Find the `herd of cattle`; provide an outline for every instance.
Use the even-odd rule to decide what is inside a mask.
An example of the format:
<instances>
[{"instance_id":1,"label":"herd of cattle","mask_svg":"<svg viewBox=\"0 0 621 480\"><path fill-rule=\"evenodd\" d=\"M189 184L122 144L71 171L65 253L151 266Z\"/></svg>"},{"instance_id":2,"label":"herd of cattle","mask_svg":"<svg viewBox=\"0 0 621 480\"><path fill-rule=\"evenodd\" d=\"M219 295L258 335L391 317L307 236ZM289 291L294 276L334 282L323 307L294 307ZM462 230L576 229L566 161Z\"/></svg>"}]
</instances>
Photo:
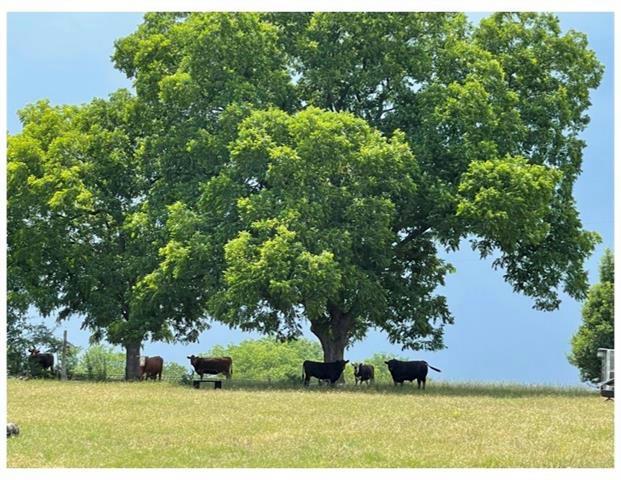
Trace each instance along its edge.
<instances>
[{"instance_id":1,"label":"herd of cattle","mask_svg":"<svg viewBox=\"0 0 621 480\"><path fill-rule=\"evenodd\" d=\"M425 388L426 379L429 368L439 372L440 370L430 365L425 361L404 361L393 359L385 362L395 385L399 384L403 385L404 381L417 381L418 388ZM344 360L329 362L319 362L307 360L303 362L303 382L306 387L313 376L321 382L326 381L335 384L343 374L346 365L350 361ZM232 375L232 358L227 356L221 357L200 357L193 355L187 357L195 371L202 381L204 374L215 375L222 374L229 380ZM152 357L141 357L140 364L140 380L146 379L161 380L164 361L159 355ZM352 363L354 370L355 384L366 382L367 385L375 380L375 371L374 366L360 363ZM30 352L30 360L37 364L43 370L49 369L53 373L54 356L50 353L43 353L33 348Z\"/></svg>"}]
</instances>

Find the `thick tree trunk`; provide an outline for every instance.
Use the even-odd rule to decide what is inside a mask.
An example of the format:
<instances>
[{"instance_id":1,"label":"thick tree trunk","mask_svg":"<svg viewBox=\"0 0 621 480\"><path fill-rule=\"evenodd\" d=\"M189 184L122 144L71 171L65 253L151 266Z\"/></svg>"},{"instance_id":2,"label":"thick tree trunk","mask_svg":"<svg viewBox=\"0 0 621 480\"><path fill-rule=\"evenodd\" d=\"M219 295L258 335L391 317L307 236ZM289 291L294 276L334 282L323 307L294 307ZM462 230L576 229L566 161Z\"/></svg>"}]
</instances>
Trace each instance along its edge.
<instances>
[{"instance_id":1,"label":"thick tree trunk","mask_svg":"<svg viewBox=\"0 0 621 480\"><path fill-rule=\"evenodd\" d=\"M343 360L346 341L336 340L329 337L322 339L321 337L320 340L324 355L324 362L331 362L339 360Z\"/></svg>"},{"instance_id":2,"label":"thick tree trunk","mask_svg":"<svg viewBox=\"0 0 621 480\"><path fill-rule=\"evenodd\" d=\"M140 375L139 369L140 359L140 343L125 344L126 352L126 358L125 379L129 381L138 380Z\"/></svg>"},{"instance_id":3,"label":"thick tree trunk","mask_svg":"<svg viewBox=\"0 0 621 480\"><path fill-rule=\"evenodd\" d=\"M328 325L317 323L311 325L311 330L318 338L322 346L324 357L324 362L331 362L344 359L344 351L349 339L349 332L351 325L351 317L343 313L336 308L329 308L330 316L330 321ZM337 383L344 383L343 375L342 374Z\"/></svg>"}]
</instances>

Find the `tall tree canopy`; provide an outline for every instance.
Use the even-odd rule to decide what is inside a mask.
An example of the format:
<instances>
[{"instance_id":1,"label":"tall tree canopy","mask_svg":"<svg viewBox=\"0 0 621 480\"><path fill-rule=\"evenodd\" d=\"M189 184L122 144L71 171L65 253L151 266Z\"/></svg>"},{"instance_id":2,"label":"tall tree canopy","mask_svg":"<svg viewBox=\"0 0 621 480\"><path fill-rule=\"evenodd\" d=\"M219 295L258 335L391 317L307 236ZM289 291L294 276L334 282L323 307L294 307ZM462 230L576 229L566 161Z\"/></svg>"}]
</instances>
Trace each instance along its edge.
<instances>
[{"instance_id":1,"label":"tall tree canopy","mask_svg":"<svg viewBox=\"0 0 621 480\"><path fill-rule=\"evenodd\" d=\"M601 377L601 361L597 356L598 348L614 348L614 254L607 248L600 262L599 273L599 282L591 287L582 310L583 323L571 340L572 350L568 360L579 369L582 380L586 382L597 382Z\"/></svg>"},{"instance_id":2,"label":"tall tree canopy","mask_svg":"<svg viewBox=\"0 0 621 480\"><path fill-rule=\"evenodd\" d=\"M142 235L139 228L145 193L145 182L137 163L135 154L140 124L135 98L124 90L110 96L110 101L97 100L80 107L52 107L46 102L40 102L21 111L21 117L24 127L20 134L9 138L8 153L8 233L9 247L8 277L20 281L15 283L9 282L9 295L16 297L23 291L29 292L31 301L44 315L59 309L59 321L74 313L84 315L83 327L90 329L95 339L106 337L110 342L126 346L130 354L137 356L140 343L148 332L155 339L170 338L170 333L164 324L154 324L147 318L135 315L131 308L133 286L140 277L157 267L157 250L151 235Z\"/></svg>"},{"instance_id":3,"label":"tall tree canopy","mask_svg":"<svg viewBox=\"0 0 621 480\"><path fill-rule=\"evenodd\" d=\"M276 28L254 15L200 14L177 24L177 14L146 14L145 21L136 34L119 43L115 57L117 66L131 75L136 74L136 96L123 91L79 107L69 106L52 107L44 100L21 110L22 132L8 139L8 270L9 308L17 317L31 302L45 315L59 310L59 321L72 314L84 315L83 326L93 332L94 339L103 339L127 349L127 378L137 377L140 344L145 340L194 340L205 326L200 306L190 307L193 289L186 290L181 300L179 291L159 305L145 304L138 283L159 265L158 251L166 242L164 227L168 213L167 206L178 200L190 205L198 195L200 183L212 177L227 155L226 146L238 110L229 107L236 102L255 109L274 104L283 107L289 80L276 43ZM140 61L151 69L143 73L132 71L132 48L140 49ZM176 71L178 61L186 65L187 73ZM191 62L184 57L181 45L192 54ZM226 107L232 112L228 115L221 114Z\"/></svg>"},{"instance_id":4,"label":"tall tree canopy","mask_svg":"<svg viewBox=\"0 0 621 480\"><path fill-rule=\"evenodd\" d=\"M579 300L587 293L587 278L582 265L599 237L582 229L571 189L581 169L583 143L578 136L588 123L589 90L598 86L603 70L580 32L561 33L557 17L545 14L494 14L473 28L463 14L423 13L296 13L287 14L149 13L136 32L116 42L115 65L135 81L136 96L123 99L133 113L114 121L126 108L98 106L46 108L43 115L32 116L39 106L24 110L25 131L9 141L9 161L29 165L30 174L10 165L9 275L17 275L16 291L28 290L38 306L90 314L85 325L119 343L129 335L133 346L147 336L193 339L208 318L285 337L297 337L305 320L321 341L326 360L342 358L344 348L374 326L386 330L391 340L412 348L442 348L443 325L453 321L444 298L433 293L451 267L438 258L438 248L456 249L466 237L483 257L492 255L514 289L533 298L537 309L558 308L560 288ZM110 274L116 297L84 280L94 265ZM132 250L99 255L105 238L132 240ZM83 183L113 185L117 177L124 192L99 198ZM41 151L69 171L39 162ZM24 253L23 235L32 234L34 252ZM129 313L126 321L119 306L110 298L123 298ZM110 216L123 229L110 237ZM36 194L37 180L53 177L54 181L41 181L45 195ZM71 120L93 110L91 122ZM110 171L97 169L114 161L122 163ZM102 131L91 125L116 121ZM118 209L131 215L114 217Z\"/></svg>"}]
</instances>

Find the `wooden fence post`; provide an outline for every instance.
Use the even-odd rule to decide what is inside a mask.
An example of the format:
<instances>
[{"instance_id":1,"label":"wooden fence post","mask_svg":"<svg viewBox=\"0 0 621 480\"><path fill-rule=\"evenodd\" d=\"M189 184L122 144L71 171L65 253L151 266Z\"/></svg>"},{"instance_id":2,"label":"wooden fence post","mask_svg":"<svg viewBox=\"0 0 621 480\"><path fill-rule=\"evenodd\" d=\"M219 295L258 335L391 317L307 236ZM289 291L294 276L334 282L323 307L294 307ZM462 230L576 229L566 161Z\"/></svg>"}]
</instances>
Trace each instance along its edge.
<instances>
[{"instance_id":1,"label":"wooden fence post","mask_svg":"<svg viewBox=\"0 0 621 480\"><path fill-rule=\"evenodd\" d=\"M62 359L61 374L61 380L67 380L66 360L67 348L67 332L68 331L64 330L63 339Z\"/></svg>"}]
</instances>

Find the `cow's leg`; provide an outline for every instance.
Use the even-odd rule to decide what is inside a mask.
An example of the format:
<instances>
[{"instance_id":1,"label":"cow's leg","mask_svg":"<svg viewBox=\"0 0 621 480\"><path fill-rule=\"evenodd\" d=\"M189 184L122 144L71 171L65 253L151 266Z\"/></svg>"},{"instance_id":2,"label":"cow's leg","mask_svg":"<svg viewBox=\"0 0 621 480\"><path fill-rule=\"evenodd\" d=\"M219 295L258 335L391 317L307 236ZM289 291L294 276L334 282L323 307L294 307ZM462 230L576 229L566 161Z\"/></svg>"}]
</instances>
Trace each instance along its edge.
<instances>
[{"instance_id":1,"label":"cow's leg","mask_svg":"<svg viewBox=\"0 0 621 480\"><path fill-rule=\"evenodd\" d=\"M305 373L304 378L304 386L308 386L309 385L310 377L309 375Z\"/></svg>"}]
</instances>

